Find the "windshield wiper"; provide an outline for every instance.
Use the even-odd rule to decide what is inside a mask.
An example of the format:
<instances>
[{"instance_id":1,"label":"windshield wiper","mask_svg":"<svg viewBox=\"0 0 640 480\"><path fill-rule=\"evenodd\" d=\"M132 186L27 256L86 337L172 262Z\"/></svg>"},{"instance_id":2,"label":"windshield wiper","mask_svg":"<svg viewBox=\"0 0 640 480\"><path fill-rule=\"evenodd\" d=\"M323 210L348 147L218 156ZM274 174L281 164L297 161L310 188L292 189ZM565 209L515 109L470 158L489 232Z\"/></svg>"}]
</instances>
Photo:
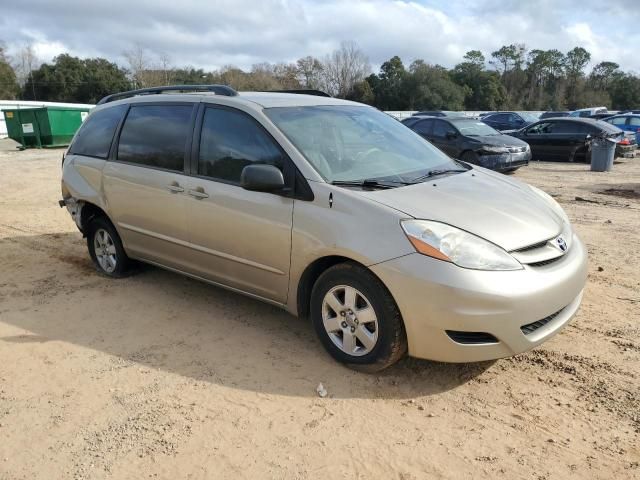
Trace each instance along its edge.
<instances>
[{"instance_id":1,"label":"windshield wiper","mask_svg":"<svg viewBox=\"0 0 640 480\"><path fill-rule=\"evenodd\" d=\"M463 173L469 170L463 169L436 169L428 171L426 174L417 177L413 179L410 183L418 183L427 179L437 176L450 173Z\"/></svg>"},{"instance_id":2,"label":"windshield wiper","mask_svg":"<svg viewBox=\"0 0 640 480\"><path fill-rule=\"evenodd\" d=\"M349 186L367 188L377 188L384 189L397 188L398 186L409 185L413 182L409 182L390 180L384 180L384 181L373 179L365 179L363 180L338 180L330 182L332 185L343 186Z\"/></svg>"}]
</instances>

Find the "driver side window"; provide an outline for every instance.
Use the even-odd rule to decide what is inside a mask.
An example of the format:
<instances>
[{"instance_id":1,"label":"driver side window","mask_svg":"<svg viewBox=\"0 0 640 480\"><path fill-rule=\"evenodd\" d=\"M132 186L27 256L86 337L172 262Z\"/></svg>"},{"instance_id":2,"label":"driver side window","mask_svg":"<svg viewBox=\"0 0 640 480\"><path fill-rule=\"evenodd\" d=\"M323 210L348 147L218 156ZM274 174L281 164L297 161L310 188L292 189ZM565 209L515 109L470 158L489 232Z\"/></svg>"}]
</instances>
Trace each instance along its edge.
<instances>
[{"instance_id":1,"label":"driver side window","mask_svg":"<svg viewBox=\"0 0 640 480\"><path fill-rule=\"evenodd\" d=\"M433 128L433 135L436 137L445 138L449 134L455 134L455 131L451 125L446 122L435 120Z\"/></svg>"},{"instance_id":2,"label":"driver side window","mask_svg":"<svg viewBox=\"0 0 640 480\"><path fill-rule=\"evenodd\" d=\"M283 169L283 154L269 135L251 118L246 114L233 110L218 108L207 108L203 119L198 162L198 174L204 176L230 183L239 184L241 173L244 167L251 164L269 164Z\"/></svg>"},{"instance_id":3,"label":"driver side window","mask_svg":"<svg viewBox=\"0 0 640 480\"><path fill-rule=\"evenodd\" d=\"M553 124L550 122L546 122L535 125L527 130L527 134L533 135L537 135L546 134L552 133L553 128Z\"/></svg>"}]
</instances>

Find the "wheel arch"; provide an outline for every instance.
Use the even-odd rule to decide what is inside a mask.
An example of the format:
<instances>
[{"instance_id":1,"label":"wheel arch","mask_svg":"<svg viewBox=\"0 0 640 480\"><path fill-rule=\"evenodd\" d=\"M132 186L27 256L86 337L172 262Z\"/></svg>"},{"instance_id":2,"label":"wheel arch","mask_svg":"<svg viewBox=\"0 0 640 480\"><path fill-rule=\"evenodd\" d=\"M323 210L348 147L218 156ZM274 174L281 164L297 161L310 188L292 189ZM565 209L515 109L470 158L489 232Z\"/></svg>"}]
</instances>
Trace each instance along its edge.
<instances>
[{"instance_id":1,"label":"wheel arch","mask_svg":"<svg viewBox=\"0 0 640 480\"><path fill-rule=\"evenodd\" d=\"M328 269L336 265L344 263L349 263L357 265L365 269L380 281L391 297L395 301L391 292L379 276L364 264L352 258L340 255L328 255L316 259L307 266L300 277L297 287L296 298L296 308L297 316L304 319L308 319L310 315L311 292L318 278Z\"/></svg>"},{"instance_id":2,"label":"wheel arch","mask_svg":"<svg viewBox=\"0 0 640 480\"><path fill-rule=\"evenodd\" d=\"M78 226L83 235L87 236L87 227L93 218L103 216L113 224L107 213L100 207L90 202L82 201L82 207L80 213L80 223Z\"/></svg>"}]
</instances>

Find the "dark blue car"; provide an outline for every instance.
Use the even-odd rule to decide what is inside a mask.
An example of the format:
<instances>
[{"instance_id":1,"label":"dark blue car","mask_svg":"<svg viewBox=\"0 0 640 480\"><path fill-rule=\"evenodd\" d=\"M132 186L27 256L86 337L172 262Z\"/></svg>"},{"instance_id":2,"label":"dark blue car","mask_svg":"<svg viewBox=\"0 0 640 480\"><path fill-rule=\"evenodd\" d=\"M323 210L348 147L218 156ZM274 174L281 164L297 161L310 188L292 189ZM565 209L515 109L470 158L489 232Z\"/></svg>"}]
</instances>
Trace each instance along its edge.
<instances>
[{"instance_id":1,"label":"dark blue car","mask_svg":"<svg viewBox=\"0 0 640 480\"><path fill-rule=\"evenodd\" d=\"M499 131L510 130L518 130L538 121L538 118L534 115L524 112L497 112L485 116L481 118L481 121Z\"/></svg>"}]
</instances>

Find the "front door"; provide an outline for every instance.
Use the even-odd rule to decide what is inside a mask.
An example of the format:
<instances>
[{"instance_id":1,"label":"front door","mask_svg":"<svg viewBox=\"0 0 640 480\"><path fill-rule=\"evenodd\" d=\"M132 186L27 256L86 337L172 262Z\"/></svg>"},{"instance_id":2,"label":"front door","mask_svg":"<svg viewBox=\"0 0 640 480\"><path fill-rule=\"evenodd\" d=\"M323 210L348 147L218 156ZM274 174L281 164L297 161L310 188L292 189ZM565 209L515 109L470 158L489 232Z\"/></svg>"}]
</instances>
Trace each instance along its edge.
<instances>
[{"instance_id":1,"label":"front door","mask_svg":"<svg viewBox=\"0 0 640 480\"><path fill-rule=\"evenodd\" d=\"M193 173L186 187L188 220L191 250L189 268L195 275L280 303L287 302L292 222L294 200L277 194L248 191L239 186L242 169L249 164L272 164L282 169L287 160L283 151L253 117L236 109L208 105L203 111L199 139L194 140Z\"/></svg>"}]
</instances>

